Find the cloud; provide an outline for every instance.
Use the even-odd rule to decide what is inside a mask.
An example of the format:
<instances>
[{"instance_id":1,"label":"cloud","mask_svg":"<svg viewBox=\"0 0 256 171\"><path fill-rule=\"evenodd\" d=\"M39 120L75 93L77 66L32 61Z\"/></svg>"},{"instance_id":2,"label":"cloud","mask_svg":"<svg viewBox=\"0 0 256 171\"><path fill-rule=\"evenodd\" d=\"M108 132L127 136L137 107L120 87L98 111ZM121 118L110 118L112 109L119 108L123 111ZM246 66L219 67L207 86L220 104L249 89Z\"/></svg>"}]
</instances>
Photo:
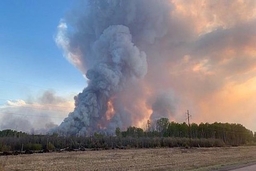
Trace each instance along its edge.
<instances>
[{"instance_id":1,"label":"cloud","mask_svg":"<svg viewBox=\"0 0 256 171\"><path fill-rule=\"evenodd\" d=\"M74 106L73 104L73 100L68 99L57 95L52 91L48 90L32 101L18 100L8 100L6 104L0 107L0 130L7 129L13 129L30 133L37 133L44 134L50 129L57 126L60 122Z\"/></svg>"},{"instance_id":2,"label":"cloud","mask_svg":"<svg viewBox=\"0 0 256 171\"><path fill-rule=\"evenodd\" d=\"M26 104L26 102L22 100L18 100L12 101L8 100L7 103L8 106L13 107L25 106Z\"/></svg>"}]
</instances>

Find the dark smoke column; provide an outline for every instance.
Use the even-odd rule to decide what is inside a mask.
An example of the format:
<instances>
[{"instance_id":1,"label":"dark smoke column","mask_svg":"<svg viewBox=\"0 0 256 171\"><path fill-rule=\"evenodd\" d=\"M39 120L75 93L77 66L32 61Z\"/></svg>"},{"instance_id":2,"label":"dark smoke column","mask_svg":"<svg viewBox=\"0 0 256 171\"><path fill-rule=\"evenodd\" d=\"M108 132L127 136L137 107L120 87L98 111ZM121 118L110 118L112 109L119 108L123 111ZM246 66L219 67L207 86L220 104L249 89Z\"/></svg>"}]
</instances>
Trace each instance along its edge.
<instances>
[{"instance_id":1,"label":"dark smoke column","mask_svg":"<svg viewBox=\"0 0 256 171\"><path fill-rule=\"evenodd\" d=\"M109 27L103 31L102 35L92 45L92 50L90 55L94 56L97 60L93 67L87 71L86 76L90 81L88 83L88 87L83 90L75 99L75 109L61 124L58 130L61 134L70 135L82 134L88 135L96 131L100 131L101 127L101 121L104 123L108 100L116 93L122 90L126 82L131 80L133 78L139 78L145 75L147 70L146 57L145 53L140 51L131 41L132 37L127 27L119 25L115 25Z\"/></svg>"},{"instance_id":2,"label":"dark smoke column","mask_svg":"<svg viewBox=\"0 0 256 171\"><path fill-rule=\"evenodd\" d=\"M80 10L79 15L69 21L62 20L58 28L58 33L56 37L56 42L64 51L66 57L88 77L88 86L80 93L75 97L75 108L63 122L54 131L62 135L89 135L103 130L110 133L114 131L115 127L121 127L125 119L125 112L120 111L116 111L111 118L107 118L106 113L109 107L109 103L118 93L122 93L128 83L133 82L143 77L147 72L147 64L146 53L138 48L138 45L145 47L149 44L154 44L156 39L164 36L167 30L163 24L168 17L169 13L169 9L166 1L146 0L89 0L84 2L84 7ZM122 108L122 104L118 104L118 109ZM67 23L71 25L71 29L68 29ZM115 109L115 103L111 103Z\"/></svg>"}]
</instances>

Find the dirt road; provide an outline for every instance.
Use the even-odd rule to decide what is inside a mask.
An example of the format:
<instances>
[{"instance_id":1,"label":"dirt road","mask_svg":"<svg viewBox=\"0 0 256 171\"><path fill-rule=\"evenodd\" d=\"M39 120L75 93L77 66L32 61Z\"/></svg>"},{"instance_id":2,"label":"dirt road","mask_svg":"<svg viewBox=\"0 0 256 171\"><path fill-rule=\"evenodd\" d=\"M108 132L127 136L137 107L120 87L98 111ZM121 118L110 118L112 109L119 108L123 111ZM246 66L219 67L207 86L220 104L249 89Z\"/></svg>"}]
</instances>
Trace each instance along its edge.
<instances>
[{"instance_id":1,"label":"dirt road","mask_svg":"<svg viewBox=\"0 0 256 171\"><path fill-rule=\"evenodd\" d=\"M250 165L252 166L248 166L236 169L230 170L233 171L256 171L256 165Z\"/></svg>"}]
</instances>

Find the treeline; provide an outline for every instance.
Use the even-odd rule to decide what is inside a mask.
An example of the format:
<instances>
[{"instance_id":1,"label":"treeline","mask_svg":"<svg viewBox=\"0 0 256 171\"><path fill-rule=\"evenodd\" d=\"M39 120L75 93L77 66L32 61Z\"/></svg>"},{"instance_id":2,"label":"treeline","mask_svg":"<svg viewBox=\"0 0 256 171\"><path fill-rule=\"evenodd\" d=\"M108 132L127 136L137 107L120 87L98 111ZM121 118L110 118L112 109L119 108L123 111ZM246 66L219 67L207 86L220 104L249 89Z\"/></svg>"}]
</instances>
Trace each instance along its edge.
<instances>
[{"instance_id":1,"label":"treeline","mask_svg":"<svg viewBox=\"0 0 256 171\"><path fill-rule=\"evenodd\" d=\"M59 137L55 135L48 136L46 135L32 135L25 137L10 137L0 138L0 152L9 152L8 154L30 154L33 152L39 152L37 153L53 151L59 152L66 151L74 151L97 150L119 149L140 148L149 148L172 147L182 147L186 148L193 147L221 147L226 145L221 140L215 139L193 139L185 138L163 137L132 137L130 136L126 137L110 136L106 136L98 134L93 135L95 136L87 137ZM1 153L6 154L8 153Z\"/></svg>"},{"instance_id":2,"label":"treeline","mask_svg":"<svg viewBox=\"0 0 256 171\"><path fill-rule=\"evenodd\" d=\"M0 137L21 137L28 136L28 134L20 131L20 132L13 130L8 129L0 131Z\"/></svg>"},{"instance_id":3,"label":"treeline","mask_svg":"<svg viewBox=\"0 0 256 171\"><path fill-rule=\"evenodd\" d=\"M148 126L147 130L145 132L142 128L130 127L125 131L120 131L119 127L116 130L116 135L119 136L125 137L129 136L134 137L177 137L181 138L202 139L217 139L222 140L225 144L230 145L242 145L256 140L256 134L251 131L247 129L241 124L219 123L216 122L211 124L207 123L201 123L199 124L193 123L189 125L186 123L181 123L171 122L166 118L162 118Z\"/></svg>"},{"instance_id":4,"label":"treeline","mask_svg":"<svg viewBox=\"0 0 256 171\"><path fill-rule=\"evenodd\" d=\"M189 125L185 123L180 123L170 122L165 117L148 126L147 131L140 128L132 127L128 127L126 131L121 131L118 127L116 130L116 135L111 136L95 133L94 136L86 137L72 136L74 137L61 137L56 134L52 135L29 135L25 133L9 130L0 131L0 152L12 152L16 154L24 153L37 152L60 151L85 150L92 149L96 150L101 149L109 149L144 148L171 147L209 147L236 146L256 142L256 134L239 124L218 123L208 124L209 123L193 124Z\"/></svg>"}]
</instances>

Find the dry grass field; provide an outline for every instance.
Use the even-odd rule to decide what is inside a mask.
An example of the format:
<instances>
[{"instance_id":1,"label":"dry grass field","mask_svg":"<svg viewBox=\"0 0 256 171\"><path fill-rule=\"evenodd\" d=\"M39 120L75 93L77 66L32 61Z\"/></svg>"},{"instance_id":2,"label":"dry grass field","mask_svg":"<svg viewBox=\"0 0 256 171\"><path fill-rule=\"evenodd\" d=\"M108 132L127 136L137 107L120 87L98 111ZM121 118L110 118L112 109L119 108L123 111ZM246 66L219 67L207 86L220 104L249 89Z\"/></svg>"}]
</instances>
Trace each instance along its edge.
<instances>
[{"instance_id":1,"label":"dry grass field","mask_svg":"<svg viewBox=\"0 0 256 171\"><path fill-rule=\"evenodd\" d=\"M0 171L8 171L12 170L17 171L29 170L48 171L71 171L75 170L79 171L98 170L106 171L109 170L170 170L174 171L177 170L218 170L219 168L239 165L252 162L256 162L256 146L246 147L236 147L214 148L196 148L190 149L170 148L148 149L137 149L115 150L73 152L51 153L41 153L28 155L6 156L0 156Z\"/></svg>"}]
</instances>

